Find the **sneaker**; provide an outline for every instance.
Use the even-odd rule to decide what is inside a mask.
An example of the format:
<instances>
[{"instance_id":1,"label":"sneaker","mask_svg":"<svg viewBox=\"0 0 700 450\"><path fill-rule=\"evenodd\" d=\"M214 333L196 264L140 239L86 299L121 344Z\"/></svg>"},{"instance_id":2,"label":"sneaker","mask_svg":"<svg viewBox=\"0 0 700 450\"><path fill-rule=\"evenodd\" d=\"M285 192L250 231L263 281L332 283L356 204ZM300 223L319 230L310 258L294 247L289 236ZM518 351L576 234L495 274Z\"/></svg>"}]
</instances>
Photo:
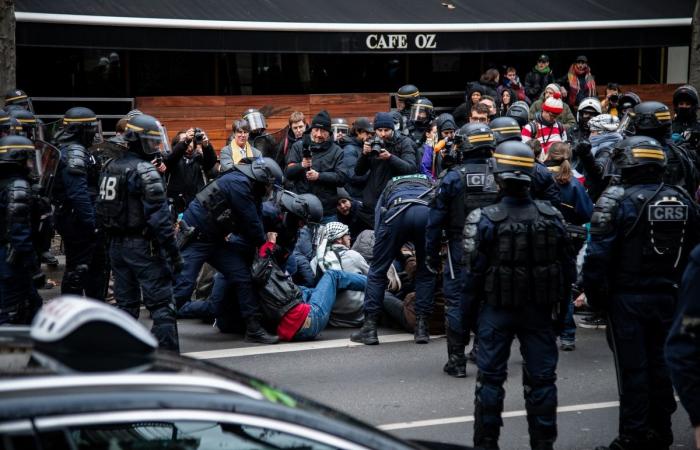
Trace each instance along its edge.
<instances>
[{"instance_id":1,"label":"sneaker","mask_svg":"<svg viewBox=\"0 0 700 450\"><path fill-rule=\"evenodd\" d=\"M582 318L578 324L581 328L598 329L605 329L607 324L607 320L601 316L595 315Z\"/></svg>"},{"instance_id":2,"label":"sneaker","mask_svg":"<svg viewBox=\"0 0 700 450\"><path fill-rule=\"evenodd\" d=\"M565 351L567 352L574 351L576 347L574 342L561 342L559 347L561 351Z\"/></svg>"}]
</instances>

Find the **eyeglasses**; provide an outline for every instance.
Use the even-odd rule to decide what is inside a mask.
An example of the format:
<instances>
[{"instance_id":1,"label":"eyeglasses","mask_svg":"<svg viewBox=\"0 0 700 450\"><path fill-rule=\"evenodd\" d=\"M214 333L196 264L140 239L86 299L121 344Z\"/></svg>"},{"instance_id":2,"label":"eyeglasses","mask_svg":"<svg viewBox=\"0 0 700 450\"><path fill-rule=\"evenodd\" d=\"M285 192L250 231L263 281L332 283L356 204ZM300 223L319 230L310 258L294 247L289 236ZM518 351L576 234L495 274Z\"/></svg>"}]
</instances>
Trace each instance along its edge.
<instances>
[{"instance_id":1,"label":"eyeglasses","mask_svg":"<svg viewBox=\"0 0 700 450\"><path fill-rule=\"evenodd\" d=\"M488 117L476 117L472 116L471 118L470 116L470 122L488 123Z\"/></svg>"}]
</instances>

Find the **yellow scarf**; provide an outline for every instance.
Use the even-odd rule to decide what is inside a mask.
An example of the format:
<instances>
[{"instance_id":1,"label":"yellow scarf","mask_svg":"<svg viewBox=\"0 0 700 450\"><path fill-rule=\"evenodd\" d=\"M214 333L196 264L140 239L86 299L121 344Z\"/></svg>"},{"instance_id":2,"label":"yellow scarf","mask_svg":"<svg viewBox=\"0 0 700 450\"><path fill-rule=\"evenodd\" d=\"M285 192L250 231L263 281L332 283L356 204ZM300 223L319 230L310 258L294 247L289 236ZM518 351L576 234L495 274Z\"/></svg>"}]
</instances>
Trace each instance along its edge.
<instances>
[{"instance_id":1,"label":"yellow scarf","mask_svg":"<svg viewBox=\"0 0 700 450\"><path fill-rule=\"evenodd\" d=\"M232 140L230 144L231 156L234 164L238 164L244 157L250 158L254 157L252 149L248 141L247 143L246 141L244 149L241 148Z\"/></svg>"}]
</instances>

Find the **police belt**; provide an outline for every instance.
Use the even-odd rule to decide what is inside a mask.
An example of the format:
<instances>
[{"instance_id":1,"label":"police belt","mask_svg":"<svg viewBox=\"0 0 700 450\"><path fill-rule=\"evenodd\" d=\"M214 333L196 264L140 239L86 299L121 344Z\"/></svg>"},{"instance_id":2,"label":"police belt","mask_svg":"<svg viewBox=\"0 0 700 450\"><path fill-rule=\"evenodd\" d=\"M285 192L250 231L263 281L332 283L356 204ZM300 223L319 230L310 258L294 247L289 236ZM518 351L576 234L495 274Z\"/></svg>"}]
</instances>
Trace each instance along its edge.
<instances>
[{"instance_id":1,"label":"police belt","mask_svg":"<svg viewBox=\"0 0 700 450\"><path fill-rule=\"evenodd\" d=\"M412 198L404 199L399 197L390 203L388 209L394 208L395 207L406 204L416 204L426 206L430 205L428 201L417 198Z\"/></svg>"}]
</instances>

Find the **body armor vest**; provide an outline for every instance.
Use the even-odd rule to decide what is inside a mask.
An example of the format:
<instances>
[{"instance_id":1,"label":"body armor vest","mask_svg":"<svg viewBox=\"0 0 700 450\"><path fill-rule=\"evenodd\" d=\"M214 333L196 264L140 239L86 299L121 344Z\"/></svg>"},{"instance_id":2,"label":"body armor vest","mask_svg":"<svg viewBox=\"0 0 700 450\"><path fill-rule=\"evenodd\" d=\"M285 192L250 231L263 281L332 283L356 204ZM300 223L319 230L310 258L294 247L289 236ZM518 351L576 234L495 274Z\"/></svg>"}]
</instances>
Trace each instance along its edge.
<instances>
[{"instance_id":1,"label":"body armor vest","mask_svg":"<svg viewBox=\"0 0 700 450\"><path fill-rule=\"evenodd\" d=\"M680 186L692 193L696 188L695 181L692 176L691 163L684 149L674 145L669 145L665 150L667 161L666 167L663 176L662 180L665 184L670 185Z\"/></svg>"},{"instance_id":2,"label":"body armor vest","mask_svg":"<svg viewBox=\"0 0 700 450\"><path fill-rule=\"evenodd\" d=\"M137 235L144 236L147 230L147 225L144 214L144 206L141 192L128 192L128 177L137 177L137 165L142 161L135 158L120 158L106 163L99 182L99 191L96 206L97 217L102 221L102 225L108 234L114 236Z\"/></svg>"},{"instance_id":3,"label":"body armor vest","mask_svg":"<svg viewBox=\"0 0 700 450\"><path fill-rule=\"evenodd\" d=\"M464 188L463 198L461 202L457 201L453 202L450 206L450 231L451 236L460 236L464 226L466 218L470 212L478 208L482 208L494 204L498 198L498 187L495 181L493 173L494 161L490 158L480 163L467 163L455 169L459 172Z\"/></svg>"},{"instance_id":4,"label":"body armor vest","mask_svg":"<svg viewBox=\"0 0 700 450\"><path fill-rule=\"evenodd\" d=\"M396 176L389 180L385 188L385 199L388 201L394 200L398 192L413 187L418 194L425 192L425 190L432 188L433 184L427 176L420 174L414 174L412 175Z\"/></svg>"},{"instance_id":5,"label":"body armor vest","mask_svg":"<svg viewBox=\"0 0 700 450\"><path fill-rule=\"evenodd\" d=\"M495 224L494 240L491 248L485 249L489 262L484 284L485 300L488 304L505 307L517 307L531 305L552 305L558 302L563 292L563 271L558 255L564 243L564 236L556 224L557 211L547 203L536 201L532 204L516 208L500 203L484 208L482 213Z\"/></svg>"},{"instance_id":6,"label":"body armor vest","mask_svg":"<svg viewBox=\"0 0 700 450\"><path fill-rule=\"evenodd\" d=\"M260 304L266 316L278 324L285 314L293 308L301 303L303 299L301 291L298 286L294 284L271 258L262 258L256 257L251 269L252 279L256 286Z\"/></svg>"},{"instance_id":7,"label":"body armor vest","mask_svg":"<svg viewBox=\"0 0 700 450\"><path fill-rule=\"evenodd\" d=\"M634 186L626 188L622 201L628 199L633 202L638 215L634 221L625 221L624 237L621 241L619 260L625 263L618 266L615 281L621 287L638 289L641 283L647 288L663 288L680 280L683 267L682 262L691 249L687 239L691 210L694 206L686 193L674 186L661 185L656 189L645 186Z\"/></svg>"}]
</instances>

